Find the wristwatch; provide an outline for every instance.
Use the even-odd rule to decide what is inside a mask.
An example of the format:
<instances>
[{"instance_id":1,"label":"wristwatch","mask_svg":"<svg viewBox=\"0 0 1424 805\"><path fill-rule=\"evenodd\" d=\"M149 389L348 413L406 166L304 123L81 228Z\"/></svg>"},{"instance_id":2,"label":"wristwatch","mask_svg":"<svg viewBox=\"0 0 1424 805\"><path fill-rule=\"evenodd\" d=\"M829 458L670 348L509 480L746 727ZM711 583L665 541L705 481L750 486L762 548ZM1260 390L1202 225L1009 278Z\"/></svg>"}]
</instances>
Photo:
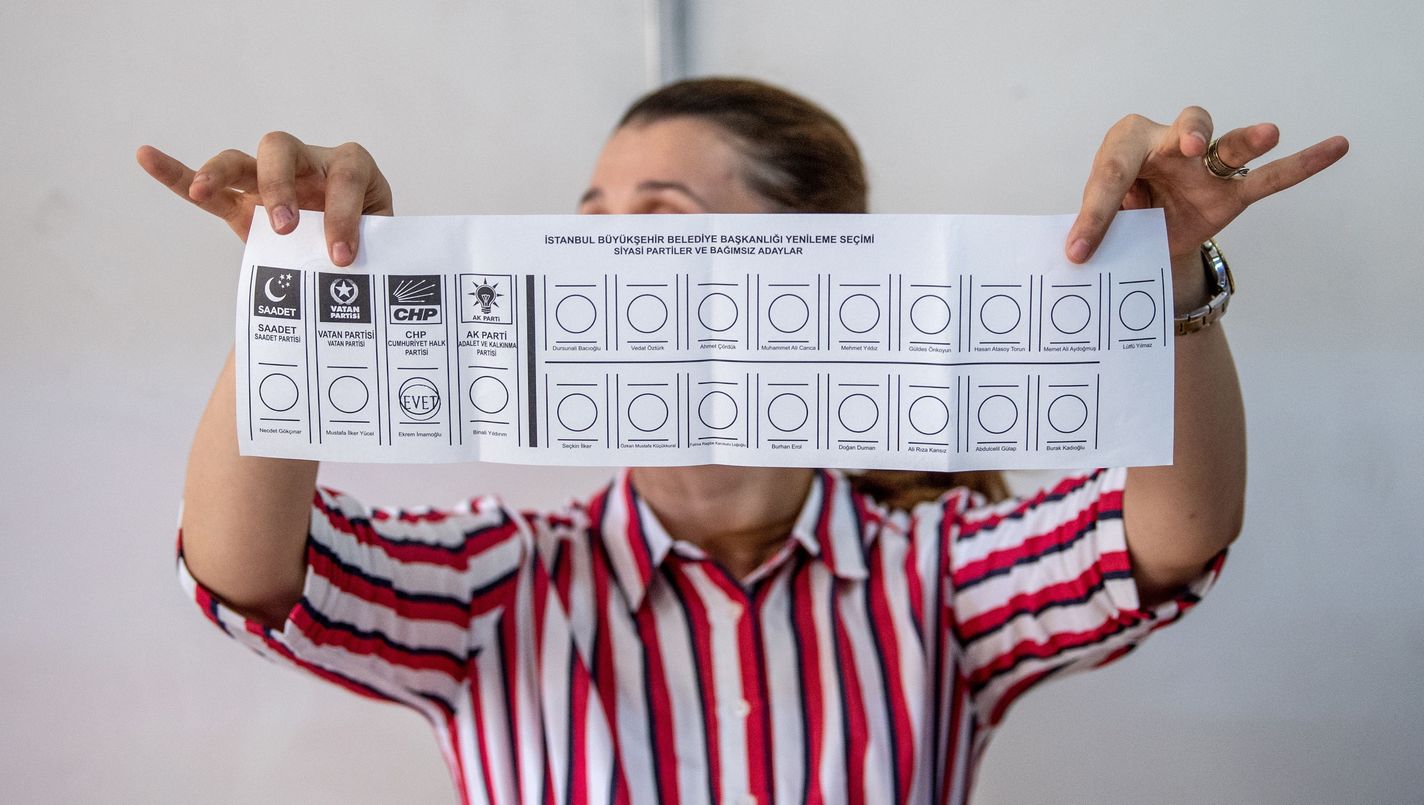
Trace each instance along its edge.
<instances>
[{"instance_id":1,"label":"wristwatch","mask_svg":"<svg viewBox=\"0 0 1424 805\"><path fill-rule=\"evenodd\" d=\"M1235 284L1230 268L1219 247L1214 240L1209 239L1201 245L1201 255L1211 296L1205 305L1175 318L1175 335L1180 336L1187 335L1209 327L1222 317L1226 311L1229 301L1235 290Z\"/></svg>"}]
</instances>

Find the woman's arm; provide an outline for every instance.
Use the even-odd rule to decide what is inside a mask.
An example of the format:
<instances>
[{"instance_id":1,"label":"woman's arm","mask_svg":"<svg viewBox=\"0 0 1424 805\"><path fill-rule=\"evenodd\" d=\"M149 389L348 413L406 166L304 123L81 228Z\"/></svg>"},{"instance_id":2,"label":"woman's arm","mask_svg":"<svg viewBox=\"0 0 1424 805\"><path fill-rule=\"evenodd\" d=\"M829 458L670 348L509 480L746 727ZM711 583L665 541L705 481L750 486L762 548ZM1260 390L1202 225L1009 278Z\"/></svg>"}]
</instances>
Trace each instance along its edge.
<instances>
[{"instance_id":1,"label":"woman's arm","mask_svg":"<svg viewBox=\"0 0 1424 805\"><path fill-rule=\"evenodd\" d=\"M191 575L235 610L273 626L280 625L301 596L305 571L305 545L318 466L316 462L239 456L237 445L233 361L230 353L199 425L189 457L181 528L184 559ZM329 252L335 265L350 265L356 254L360 214L392 214L390 188L367 152L353 143L335 148L309 147L286 133L273 133L262 138L256 159L235 149L218 154L195 173L180 162L147 145L136 153L140 165L154 178L190 202L223 220L244 240L256 206L264 206L276 232L285 234L295 229L300 209L324 209Z\"/></svg>"},{"instance_id":2,"label":"woman's arm","mask_svg":"<svg viewBox=\"0 0 1424 805\"><path fill-rule=\"evenodd\" d=\"M1237 378L1223 328L1214 325L1176 340L1174 464L1130 469L1124 495L1124 520L1134 576L1144 607L1163 601L1201 573L1205 563L1233 541L1241 528L1246 477L1244 416ZM1297 184L1334 163L1346 153L1349 142L1337 136L1255 169L1242 178L1222 179L1212 174L1202 162L1212 135L1212 119L1202 108L1187 107L1170 127L1136 116L1125 118L1111 129L1098 153L1085 190L1082 210L1070 231L1065 248L1069 259L1081 263L1092 257L1117 209L1162 207L1166 218L1178 315L1204 305L1208 295L1199 247L1254 202ZM1260 124L1230 131L1219 138L1218 156L1230 166L1243 166L1274 148L1280 136L1274 124Z\"/></svg>"},{"instance_id":3,"label":"woman's arm","mask_svg":"<svg viewBox=\"0 0 1424 805\"><path fill-rule=\"evenodd\" d=\"M301 596L305 574L305 547L319 462L242 456L238 452L233 355L229 353L195 434L188 461L181 527L184 560L191 574L230 607L248 617L278 628Z\"/></svg>"}]
</instances>

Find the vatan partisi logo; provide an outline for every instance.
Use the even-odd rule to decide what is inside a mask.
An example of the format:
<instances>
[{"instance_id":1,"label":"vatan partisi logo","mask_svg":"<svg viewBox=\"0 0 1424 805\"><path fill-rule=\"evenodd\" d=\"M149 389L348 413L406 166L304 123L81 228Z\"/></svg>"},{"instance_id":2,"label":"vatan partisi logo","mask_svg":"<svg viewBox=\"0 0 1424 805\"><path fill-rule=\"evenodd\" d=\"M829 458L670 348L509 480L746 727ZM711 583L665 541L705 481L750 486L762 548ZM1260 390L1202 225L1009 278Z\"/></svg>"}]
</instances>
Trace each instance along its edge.
<instances>
[{"instance_id":1,"label":"vatan partisi logo","mask_svg":"<svg viewBox=\"0 0 1424 805\"><path fill-rule=\"evenodd\" d=\"M318 279L320 294L320 321L327 323L371 323L370 275L361 274L320 272Z\"/></svg>"},{"instance_id":2,"label":"vatan partisi logo","mask_svg":"<svg viewBox=\"0 0 1424 805\"><path fill-rule=\"evenodd\" d=\"M416 376L408 379L401 384L397 393L399 405L404 413L414 421L427 421L435 417L441 406L441 397L438 389L433 382L423 377Z\"/></svg>"}]
</instances>

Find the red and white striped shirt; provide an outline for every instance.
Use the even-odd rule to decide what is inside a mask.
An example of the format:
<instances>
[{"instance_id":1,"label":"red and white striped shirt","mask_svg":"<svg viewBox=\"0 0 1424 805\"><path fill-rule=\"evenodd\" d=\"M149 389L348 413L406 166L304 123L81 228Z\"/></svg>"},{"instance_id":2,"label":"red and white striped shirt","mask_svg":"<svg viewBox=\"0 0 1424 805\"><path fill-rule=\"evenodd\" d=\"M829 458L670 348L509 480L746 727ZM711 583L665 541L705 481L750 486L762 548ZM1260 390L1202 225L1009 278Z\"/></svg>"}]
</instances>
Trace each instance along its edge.
<instances>
[{"instance_id":1,"label":"red and white striped shirt","mask_svg":"<svg viewBox=\"0 0 1424 805\"><path fill-rule=\"evenodd\" d=\"M280 632L244 619L195 582L178 556L181 581L214 623L258 652L370 697L406 704L430 719L464 803L965 803L985 743L1016 697L1048 676L1098 666L1124 654L1153 630L1178 618L1211 585L1220 559L1180 598L1150 611L1139 609L1122 528L1122 469L1067 479L1035 497L989 506L962 489L908 512L886 510L852 491L840 473L821 471L785 546L747 579L736 580L695 546L670 538L631 485L626 472L592 500L555 513L517 512L488 497L451 511L370 511L346 496L322 489L315 497L304 594Z\"/></svg>"}]
</instances>

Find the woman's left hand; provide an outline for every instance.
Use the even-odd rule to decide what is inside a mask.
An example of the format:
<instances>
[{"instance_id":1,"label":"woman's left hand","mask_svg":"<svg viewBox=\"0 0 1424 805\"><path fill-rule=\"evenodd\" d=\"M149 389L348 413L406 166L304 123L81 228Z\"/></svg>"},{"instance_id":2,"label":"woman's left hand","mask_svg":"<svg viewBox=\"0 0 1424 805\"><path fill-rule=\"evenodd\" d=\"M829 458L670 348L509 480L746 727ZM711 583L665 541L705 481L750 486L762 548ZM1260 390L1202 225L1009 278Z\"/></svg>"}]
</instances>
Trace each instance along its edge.
<instances>
[{"instance_id":1,"label":"woman's left hand","mask_svg":"<svg viewBox=\"0 0 1424 805\"><path fill-rule=\"evenodd\" d=\"M1333 164L1345 154L1349 146L1345 137L1331 137L1301 151L1251 169L1245 177L1222 179L1208 170L1203 160L1214 129L1210 115L1200 107L1186 107L1170 127L1137 115L1126 116L1109 130L1096 156L1084 193L1082 207L1064 245L1069 260L1082 264L1096 251L1117 210L1161 207L1165 214L1170 254L1175 258L1196 254L1201 243L1215 235L1254 202L1295 185ZM1244 167L1276 146L1280 133L1274 124L1264 123L1228 131L1219 137L1217 154L1226 165Z\"/></svg>"}]
</instances>

